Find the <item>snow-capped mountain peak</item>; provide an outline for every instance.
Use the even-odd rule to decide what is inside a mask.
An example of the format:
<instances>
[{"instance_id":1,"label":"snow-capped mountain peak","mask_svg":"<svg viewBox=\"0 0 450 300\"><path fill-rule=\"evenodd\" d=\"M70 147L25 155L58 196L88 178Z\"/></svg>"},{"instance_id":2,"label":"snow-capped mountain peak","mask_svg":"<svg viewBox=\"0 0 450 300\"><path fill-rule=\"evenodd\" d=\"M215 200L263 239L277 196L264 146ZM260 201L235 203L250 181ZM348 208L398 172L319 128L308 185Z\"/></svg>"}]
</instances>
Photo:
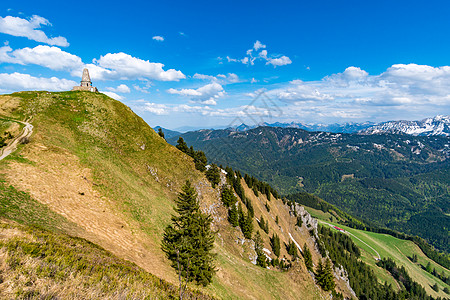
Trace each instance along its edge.
<instances>
[{"instance_id":1,"label":"snow-capped mountain peak","mask_svg":"<svg viewBox=\"0 0 450 300\"><path fill-rule=\"evenodd\" d=\"M427 118L420 121L404 121L406 120L384 122L361 131L359 133L366 134L393 133L398 134L407 134L417 136L428 136L439 135L450 136L450 116L438 115L432 118Z\"/></svg>"}]
</instances>

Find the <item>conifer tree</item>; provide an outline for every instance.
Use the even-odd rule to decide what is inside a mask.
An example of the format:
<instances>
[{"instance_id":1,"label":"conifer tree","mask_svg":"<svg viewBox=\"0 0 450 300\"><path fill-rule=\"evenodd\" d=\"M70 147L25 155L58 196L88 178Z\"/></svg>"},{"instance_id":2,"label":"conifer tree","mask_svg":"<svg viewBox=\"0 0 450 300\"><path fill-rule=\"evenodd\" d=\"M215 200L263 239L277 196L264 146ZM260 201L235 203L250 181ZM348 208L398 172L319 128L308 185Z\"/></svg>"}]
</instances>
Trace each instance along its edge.
<instances>
[{"instance_id":1,"label":"conifer tree","mask_svg":"<svg viewBox=\"0 0 450 300\"><path fill-rule=\"evenodd\" d=\"M239 224L242 232L245 238L250 239L251 239L252 235L253 227L253 220L250 214L248 213L246 214L242 212L242 208L241 207L241 212L239 215Z\"/></svg>"},{"instance_id":2,"label":"conifer tree","mask_svg":"<svg viewBox=\"0 0 450 300\"><path fill-rule=\"evenodd\" d=\"M236 204L233 204L229 210L228 213L228 220L231 224L234 228L235 227L239 226L239 215L238 211L236 207Z\"/></svg>"},{"instance_id":3,"label":"conifer tree","mask_svg":"<svg viewBox=\"0 0 450 300\"><path fill-rule=\"evenodd\" d=\"M202 172L203 172L206 170L207 158L204 152L199 150L200 151L194 151L193 156L196 169Z\"/></svg>"},{"instance_id":4,"label":"conifer tree","mask_svg":"<svg viewBox=\"0 0 450 300\"><path fill-rule=\"evenodd\" d=\"M316 271L316 279L319 286L325 291L330 291L334 289L335 287L332 265L331 261L327 258L325 265L322 264L322 261L320 261Z\"/></svg>"},{"instance_id":5,"label":"conifer tree","mask_svg":"<svg viewBox=\"0 0 450 300\"><path fill-rule=\"evenodd\" d=\"M261 215L260 219L258 223L258 224L263 231L265 228L265 221L263 215Z\"/></svg>"},{"instance_id":6,"label":"conifer tree","mask_svg":"<svg viewBox=\"0 0 450 300\"><path fill-rule=\"evenodd\" d=\"M288 244L285 244L286 249L289 255L290 254L294 260L296 257L297 259L298 255L296 244L291 241L290 240Z\"/></svg>"},{"instance_id":7,"label":"conifer tree","mask_svg":"<svg viewBox=\"0 0 450 300\"><path fill-rule=\"evenodd\" d=\"M171 216L172 224L168 225L165 230L162 242L162 249L166 254L172 266L180 276L180 291L185 289L187 282L194 282L198 285L206 286L210 283L216 270L213 263L214 256L211 251L213 247L215 237L211 230L210 226L212 222L212 218L208 215L201 212L197 198L197 194L189 181L187 181L175 201L176 205L175 212L178 214ZM183 289L181 276L186 281Z\"/></svg>"},{"instance_id":8,"label":"conifer tree","mask_svg":"<svg viewBox=\"0 0 450 300\"><path fill-rule=\"evenodd\" d=\"M278 258L280 255L280 239L278 235L277 234L273 234L273 235L270 239L270 244L273 252Z\"/></svg>"},{"instance_id":9,"label":"conifer tree","mask_svg":"<svg viewBox=\"0 0 450 300\"><path fill-rule=\"evenodd\" d=\"M255 251L257 255L257 257L256 264L264 268L267 266L266 257L263 250L263 241L259 232L258 230L253 239L255 244Z\"/></svg>"},{"instance_id":10,"label":"conifer tree","mask_svg":"<svg viewBox=\"0 0 450 300\"><path fill-rule=\"evenodd\" d=\"M162 132L162 128L158 128L158 132L159 136L165 139L165 136L163 130Z\"/></svg>"},{"instance_id":11,"label":"conifer tree","mask_svg":"<svg viewBox=\"0 0 450 300\"><path fill-rule=\"evenodd\" d=\"M312 256L310 251L305 242L303 249L303 255L306 267L309 271L313 271L313 267Z\"/></svg>"},{"instance_id":12,"label":"conifer tree","mask_svg":"<svg viewBox=\"0 0 450 300\"><path fill-rule=\"evenodd\" d=\"M189 149L186 143L182 137L179 137L179 140L178 138L176 148L185 153L188 154L189 150Z\"/></svg>"},{"instance_id":13,"label":"conifer tree","mask_svg":"<svg viewBox=\"0 0 450 300\"><path fill-rule=\"evenodd\" d=\"M221 197L223 204L227 207L229 207L233 205L237 202L237 199L233 192L231 188L227 187L222 188Z\"/></svg>"},{"instance_id":14,"label":"conifer tree","mask_svg":"<svg viewBox=\"0 0 450 300\"><path fill-rule=\"evenodd\" d=\"M211 164L209 169L207 170L205 174L207 178L211 183L213 188L220 182L220 172L216 164Z\"/></svg>"}]
</instances>

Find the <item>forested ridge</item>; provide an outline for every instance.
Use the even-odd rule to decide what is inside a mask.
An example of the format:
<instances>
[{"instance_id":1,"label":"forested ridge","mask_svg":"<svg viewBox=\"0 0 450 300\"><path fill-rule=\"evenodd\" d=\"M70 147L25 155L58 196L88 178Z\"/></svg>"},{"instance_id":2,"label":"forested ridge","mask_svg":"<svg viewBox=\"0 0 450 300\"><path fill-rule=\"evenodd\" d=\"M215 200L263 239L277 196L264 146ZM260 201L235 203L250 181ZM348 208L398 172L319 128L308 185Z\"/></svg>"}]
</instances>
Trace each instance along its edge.
<instances>
[{"instance_id":1,"label":"forested ridge","mask_svg":"<svg viewBox=\"0 0 450 300\"><path fill-rule=\"evenodd\" d=\"M420 236L440 250L450 252L448 229L450 225L450 195L449 191L450 175L449 168L450 158L449 138L440 136L426 137L416 137L408 135L381 134L377 135L341 134L318 132L310 132L293 128L278 128L261 127L243 132L229 130L204 130L182 134L187 143L204 152L213 163L228 165L268 183L284 195L300 192L313 193L344 211L376 226L391 229L415 236Z\"/></svg>"}]
</instances>

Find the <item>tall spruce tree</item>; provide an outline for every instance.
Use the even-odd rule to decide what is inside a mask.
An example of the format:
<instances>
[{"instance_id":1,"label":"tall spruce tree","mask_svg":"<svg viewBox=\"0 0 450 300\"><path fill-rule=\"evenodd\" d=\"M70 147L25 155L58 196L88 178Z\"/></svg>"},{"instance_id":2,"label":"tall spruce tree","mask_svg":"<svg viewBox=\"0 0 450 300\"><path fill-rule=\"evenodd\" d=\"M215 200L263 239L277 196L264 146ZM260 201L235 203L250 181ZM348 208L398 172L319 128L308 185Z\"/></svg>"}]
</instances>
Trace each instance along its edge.
<instances>
[{"instance_id":1,"label":"tall spruce tree","mask_svg":"<svg viewBox=\"0 0 450 300\"><path fill-rule=\"evenodd\" d=\"M197 198L197 193L188 180L175 200L176 206L175 210L177 214L172 216L172 224L168 225L165 230L162 242L162 249L166 254L172 265L180 276L180 293L186 287L187 282L194 282L198 285L206 286L210 283L216 270L213 263L214 255L211 251L213 247L215 237L211 230L210 226L212 222L212 218L208 215L201 212ZM181 276L185 281L184 288L182 286Z\"/></svg>"},{"instance_id":2,"label":"tall spruce tree","mask_svg":"<svg viewBox=\"0 0 450 300\"><path fill-rule=\"evenodd\" d=\"M236 209L236 204L233 204L229 210L228 213L228 220L231 224L234 228L235 227L239 226L239 213L237 207Z\"/></svg>"}]
</instances>

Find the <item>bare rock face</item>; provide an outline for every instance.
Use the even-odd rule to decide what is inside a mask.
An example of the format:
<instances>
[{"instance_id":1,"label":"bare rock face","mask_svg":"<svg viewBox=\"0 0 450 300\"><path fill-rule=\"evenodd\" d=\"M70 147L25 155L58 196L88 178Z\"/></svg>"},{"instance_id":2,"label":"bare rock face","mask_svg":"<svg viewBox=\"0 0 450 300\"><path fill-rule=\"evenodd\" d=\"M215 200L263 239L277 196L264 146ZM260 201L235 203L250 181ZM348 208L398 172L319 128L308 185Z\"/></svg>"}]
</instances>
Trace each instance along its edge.
<instances>
[{"instance_id":1,"label":"bare rock face","mask_svg":"<svg viewBox=\"0 0 450 300\"><path fill-rule=\"evenodd\" d=\"M306 226L309 229L314 231L314 236L318 237L318 220L312 217L305 209L305 208L297 203L295 203L291 208L291 212L295 212L293 213L301 217L303 222Z\"/></svg>"}]
</instances>

